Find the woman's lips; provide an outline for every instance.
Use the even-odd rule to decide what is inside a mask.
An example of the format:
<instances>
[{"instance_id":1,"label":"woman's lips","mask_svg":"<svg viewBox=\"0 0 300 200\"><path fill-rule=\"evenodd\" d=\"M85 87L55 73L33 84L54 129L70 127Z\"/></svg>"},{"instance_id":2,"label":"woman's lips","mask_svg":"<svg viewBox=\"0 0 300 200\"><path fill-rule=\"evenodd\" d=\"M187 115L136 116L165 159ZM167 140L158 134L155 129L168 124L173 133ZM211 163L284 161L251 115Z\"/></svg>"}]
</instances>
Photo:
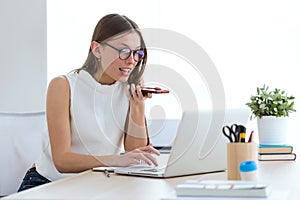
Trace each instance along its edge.
<instances>
[{"instance_id":1,"label":"woman's lips","mask_svg":"<svg viewBox=\"0 0 300 200\"><path fill-rule=\"evenodd\" d=\"M132 69L130 68L119 68L119 69L123 76L129 76L130 73Z\"/></svg>"}]
</instances>

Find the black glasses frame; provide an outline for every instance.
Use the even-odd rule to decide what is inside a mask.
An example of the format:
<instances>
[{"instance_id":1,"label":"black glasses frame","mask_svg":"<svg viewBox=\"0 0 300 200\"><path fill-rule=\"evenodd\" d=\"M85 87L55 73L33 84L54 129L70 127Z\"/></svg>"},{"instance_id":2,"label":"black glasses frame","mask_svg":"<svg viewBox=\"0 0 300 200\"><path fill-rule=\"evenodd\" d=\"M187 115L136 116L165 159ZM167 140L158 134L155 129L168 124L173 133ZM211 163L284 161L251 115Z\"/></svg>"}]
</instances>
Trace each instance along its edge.
<instances>
[{"instance_id":1,"label":"black glasses frame","mask_svg":"<svg viewBox=\"0 0 300 200\"><path fill-rule=\"evenodd\" d=\"M144 49L131 50L130 48L125 48L119 49L105 42L100 43L106 45L119 52L119 59L124 60L128 59L133 53L133 57L136 62L137 62L141 61L144 57L145 52ZM125 52L129 52L127 56L125 57L120 56L122 55L122 51L123 51L126 50ZM141 56L138 52L140 51L144 52L143 53L142 58ZM136 59L137 58L139 59Z\"/></svg>"}]
</instances>

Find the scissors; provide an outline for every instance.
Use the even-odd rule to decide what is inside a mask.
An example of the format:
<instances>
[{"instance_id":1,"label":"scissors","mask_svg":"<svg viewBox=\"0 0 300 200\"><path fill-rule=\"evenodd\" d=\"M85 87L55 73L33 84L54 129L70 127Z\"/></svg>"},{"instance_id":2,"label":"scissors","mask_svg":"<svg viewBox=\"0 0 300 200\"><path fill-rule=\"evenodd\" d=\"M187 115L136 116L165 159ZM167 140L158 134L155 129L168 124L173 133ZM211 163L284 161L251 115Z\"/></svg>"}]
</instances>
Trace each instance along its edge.
<instances>
[{"instance_id":1,"label":"scissors","mask_svg":"<svg viewBox=\"0 0 300 200\"><path fill-rule=\"evenodd\" d=\"M239 142L239 134L240 134L239 130L239 126L236 124L234 124L230 126L224 126L222 130L222 131L224 135L224 136L228 138L230 142Z\"/></svg>"}]
</instances>

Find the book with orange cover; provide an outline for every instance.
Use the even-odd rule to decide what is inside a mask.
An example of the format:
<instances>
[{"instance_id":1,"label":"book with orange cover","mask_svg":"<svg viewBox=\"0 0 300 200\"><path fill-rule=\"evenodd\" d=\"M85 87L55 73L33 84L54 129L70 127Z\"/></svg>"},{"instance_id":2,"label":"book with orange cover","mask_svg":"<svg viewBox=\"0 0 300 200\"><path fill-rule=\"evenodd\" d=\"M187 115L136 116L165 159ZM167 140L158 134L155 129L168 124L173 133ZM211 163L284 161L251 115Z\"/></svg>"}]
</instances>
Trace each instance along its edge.
<instances>
[{"instance_id":1,"label":"book with orange cover","mask_svg":"<svg viewBox=\"0 0 300 200\"><path fill-rule=\"evenodd\" d=\"M289 145L262 145L260 144L258 148L258 153L261 154L280 154L278 153L282 154L284 153L289 154L293 152L293 146Z\"/></svg>"}]
</instances>

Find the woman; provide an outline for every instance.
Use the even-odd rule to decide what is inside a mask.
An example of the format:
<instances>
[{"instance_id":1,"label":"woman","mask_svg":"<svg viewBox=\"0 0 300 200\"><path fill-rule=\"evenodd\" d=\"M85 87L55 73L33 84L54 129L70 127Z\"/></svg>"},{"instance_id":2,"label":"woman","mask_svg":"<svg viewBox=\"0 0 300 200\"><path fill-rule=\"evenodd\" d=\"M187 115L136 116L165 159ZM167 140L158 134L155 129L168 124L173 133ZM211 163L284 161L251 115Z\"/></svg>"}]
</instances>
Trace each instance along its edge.
<instances>
[{"instance_id":1,"label":"woman","mask_svg":"<svg viewBox=\"0 0 300 200\"><path fill-rule=\"evenodd\" d=\"M127 166L144 162L150 165L158 165L152 154L160 155L149 143L144 114L144 99L151 98L151 94L142 95L140 84L147 59L147 51L144 41L136 23L125 16L110 14L103 17L98 23L94 31L87 59L83 66L66 75L54 78L50 83L48 88L46 109L48 130L43 142L43 151L40 157L35 163L34 167L28 171L20 187L20 191L65 177L67 173L75 173L101 166ZM126 153L120 155L123 146Z\"/></svg>"}]
</instances>

